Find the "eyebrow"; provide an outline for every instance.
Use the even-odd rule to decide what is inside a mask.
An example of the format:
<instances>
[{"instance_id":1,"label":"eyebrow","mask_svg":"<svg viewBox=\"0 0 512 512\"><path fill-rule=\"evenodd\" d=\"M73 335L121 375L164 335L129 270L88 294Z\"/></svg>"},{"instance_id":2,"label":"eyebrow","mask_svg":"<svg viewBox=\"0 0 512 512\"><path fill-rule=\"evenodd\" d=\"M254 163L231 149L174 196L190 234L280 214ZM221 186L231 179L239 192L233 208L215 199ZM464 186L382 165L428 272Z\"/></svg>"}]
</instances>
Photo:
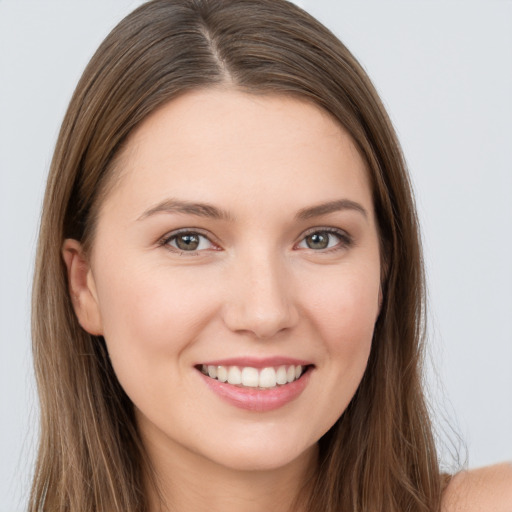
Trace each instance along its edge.
<instances>
[{"instance_id":1,"label":"eyebrow","mask_svg":"<svg viewBox=\"0 0 512 512\"><path fill-rule=\"evenodd\" d=\"M297 213L296 218L299 220L305 220L321 216L340 211L349 210L355 211L361 213L368 220L368 211L360 204L351 200L345 199L340 200L336 200L310 207L302 209Z\"/></svg>"},{"instance_id":2,"label":"eyebrow","mask_svg":"<svg viewBox=\"0 0 512 512\"><path fill-rule=\"evenodd\" d=\"M202 203L192 202L174 199L167 199L145 211L137 220L142 220L158 213L178 213L187 214L219 220L224 220L233 221L234 217L227 211L207 203ZM317 217L340 211L349 210L355 211L361 213L367 220L368 216L367 210L360 204L351 200L345 199L341 199L328 202L299 210L295 217L299 220L306 220Z\"/></svg>"},{"instance_id":3,"label":"eyebrow","mask_svg":"<svg viewBox=\"0 0 512 512\"><path fill-rule=\"evenodd\" d=\"M232 215L226 211L207 203L199 203L173 199L168 199L161 202L147 210L137 219L141 220L158 213L177 213L190 214L201 217L205 217L220 220L233 220Z\"/></svg>"}]
</instances>

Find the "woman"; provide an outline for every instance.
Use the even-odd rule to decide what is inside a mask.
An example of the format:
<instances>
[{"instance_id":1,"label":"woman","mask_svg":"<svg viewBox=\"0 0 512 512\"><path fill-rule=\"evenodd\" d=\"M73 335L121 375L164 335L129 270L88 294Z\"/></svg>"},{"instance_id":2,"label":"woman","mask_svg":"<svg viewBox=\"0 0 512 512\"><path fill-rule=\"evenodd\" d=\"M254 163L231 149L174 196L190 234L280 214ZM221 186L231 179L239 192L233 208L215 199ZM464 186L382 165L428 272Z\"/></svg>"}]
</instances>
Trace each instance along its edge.
<instances>
[{"instance_id":1,"label":"woman","mask_svg":"<svg viewBox=\"0 0 512 512\"><path fill-rule=\"evenodd\" d=\"M368 78L344 46L322 26L295 6L281 1L155 1L142 6L114 29L90 62L74 94L59 137L46 192L34 288L34 354L42 407L42 434L30 510L308 510L440 510L457 510L472 477L441 478L421 386L423 274L414 204L399 146L388 118ZM506 506L507 476L502 470L502 498L494 506Z\"/></svg>"}]
</instances>

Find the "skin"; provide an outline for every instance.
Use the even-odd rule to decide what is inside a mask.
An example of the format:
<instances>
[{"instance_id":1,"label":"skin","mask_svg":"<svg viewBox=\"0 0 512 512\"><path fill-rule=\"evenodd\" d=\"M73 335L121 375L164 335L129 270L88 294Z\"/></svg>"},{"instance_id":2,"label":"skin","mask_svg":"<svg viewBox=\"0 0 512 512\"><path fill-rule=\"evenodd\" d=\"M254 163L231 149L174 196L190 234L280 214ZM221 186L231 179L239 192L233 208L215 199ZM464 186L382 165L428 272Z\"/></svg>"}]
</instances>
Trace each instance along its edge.
<instances>
[{"instance_id":1,"label":"skin","mask_svg":"<svg viewBox=\"0 0 512 512\"><path fill-rule=\"evenodd\" d=\"M82 327L91 333L104 336L117 378L133 402L141 435L157 475L162 501L148 486L151 510L220 511L302 510L294 501L316 464L316 443L343 412L355 392L366 366L381 299L379 243L366 167L348 134L325 113L310 103L280 96L254 96L228 89L209 89L184 95L154 112L131 136L118 161L116 182L101 206L91 253L85 255L78 241L66 240L63 249L75 310ZM307 386L299 397L274 411L258 412L241 409L221 399L208 388L196 366L202 362L234 357L294 357L312 363ZM170 200L206 203L224 212L219 218L170 207ZM202 235L195 251L179 250L175 236L180 228ZM304 209L339 200L352 201L341 209L299 217ZM308 247L308 236L314 232L328 238L329 248ZM447 498L444 511L457 510ZM448 489L456 496L456 480ZM340 230L326 235L326 229Z\"/></svg>"},{"instance_id":2,"label":"skin","mask_svg":"<svg viewBox=\"0 0 512 512\"><path fill-rule=\"evenodd\" d=\"M442 505L442 512L512 512L512 463L503 463L467 471L463 471L454 476L444 495Z\"/></svg>"},{"instance_id":3,"label":"skin","mask_svg":"<svg viewBox=\"0 0 512 512\"><path fill-rule=\"evenodd\" d=\"M92 252L86 257L77 241L67 240L63 248L78 317L86 331L104 336L117 377L135 405L138 424L165 496L171 496L176 510L287 510L316 462L316 441L336 422L355 392L367 364L375 321L379 313L380 281L379 241L365 165L348 135L325 113L307 102L281 97L255 96L231 90L213 89L183 95L151 115L132 135L119 161L120 177L101 207ZM274 411L250 412L227 403L207 388L195 364L230 357L294 357L314 364L307 386L299 397ZM226 212L220 219L185 212L153 211L169 199L206 203ZM205 236L198 250L187 254L161 241L180 228L192 228ZM351 200L358 208L343 208L327 213L312 212L309 218L296 217L304 209L339 200ZM318 231L328 238L327 249L308 248L306 236ZM325 228L340 230L340 234L325 234Z\"/></svg>"}]
</instances>

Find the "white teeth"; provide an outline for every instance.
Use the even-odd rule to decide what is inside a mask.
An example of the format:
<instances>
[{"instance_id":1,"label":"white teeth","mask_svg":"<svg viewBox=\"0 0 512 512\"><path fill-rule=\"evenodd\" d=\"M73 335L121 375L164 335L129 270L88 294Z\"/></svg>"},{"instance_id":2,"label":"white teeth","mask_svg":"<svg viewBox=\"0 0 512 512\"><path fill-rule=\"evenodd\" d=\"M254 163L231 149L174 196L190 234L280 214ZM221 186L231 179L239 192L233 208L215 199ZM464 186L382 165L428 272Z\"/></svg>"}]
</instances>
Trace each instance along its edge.
<instances>
[{"instance_id":1,"label":"white teeth","mask_svg":"<svg viewBox=\"0 0 512 512\"><path fill-rule=\"evenodd\" d=\"M221 382L227 382L232 385L253 388L262 388L267 389L293 382L302 376L304 371L304 367L300 365L294 366L292 365L288 366L282 365L278 367L267 367L260 369L250 367L202 365L201 369L202 373Z\"/></svg>"},{"instance_id":2,"label":"white teeth","mask_svg":"<svg viewBox=\"0 0 512 512\"><path fill-rule=\"evenodd\" d=\"M244 367L242 371L241 377L242 381L242 385L248 387L258 387L259 383L259 377L258 370L254 368L250 367Z\"/></svg>"},{"instance_id":3,"label":"white teeth","mask_svg":"<svg viewBox=\"0 0 512 512\"><path fill-rule=\"evenodd\" d=\"M217 369L217 380L219 380L221 382L226 382L228 379L228 375L227 368L223 366L218 366Z\"/></svg>"},{"instance_id":4,"label":"white teeth","mask_svg":"<svg viewBox=\"0 0 512 512\"><path fill-rule=\"evenodd\" d=\"M239 368L235 366L230 366L228 372L228 376L227 381L228 383L233 385L237 385L242 383L242 376L241 372Z\"/></svg>"},{"instance_id":5,"label":"white teeth","mask_svg":"<svg viewBox=\"0 0 512 512\"><path fill-rule=\"evenodd\" d=\"M276 374L276 383L280 385L286 384L287 382L287 371L285 366L280 366L277 371Z\"/></svg>"},{"instance_id":6,"label":"white teeth","mask_svg":"<svg viewBox=\"0 0 512 512\"><path fill-rule=\"evenodd\" d=\"M276 373L274 368L268 367L269 368L264 368L260 371L259 380L259 387L266 388L276 387Z\"/></svg>"}]
</instances>

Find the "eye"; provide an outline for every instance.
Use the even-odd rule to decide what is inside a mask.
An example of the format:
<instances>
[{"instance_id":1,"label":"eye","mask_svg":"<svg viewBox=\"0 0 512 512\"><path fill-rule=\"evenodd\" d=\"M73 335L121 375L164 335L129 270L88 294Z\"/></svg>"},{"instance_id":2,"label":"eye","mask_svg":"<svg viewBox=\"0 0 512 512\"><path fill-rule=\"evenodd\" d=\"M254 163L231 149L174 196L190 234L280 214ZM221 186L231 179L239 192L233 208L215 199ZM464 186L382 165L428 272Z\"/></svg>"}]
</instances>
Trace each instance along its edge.
<instances>
[{"instance_id":1,"label":"eye","mask_svg":"<svg viewBox=\"0 0 512 512\"><path fill-rule=\"evenodd\" d=\"M168 246L176 250L184 252L192 252L211 249L215 247L211 241L206 236L194 231L183 231L169 235L162 241L162 245Z\"/></svg>"},{"instance_id":2,"label":"eye","mask_svg":"<svg viewBox=\"0 0 512 512\"><path fill-rule=\"evenodd\" d=\"M327 250L331 249L347 247L351 242L350 236L340 230L330 229L331 230L323 229L311 232L304 237L298 245L297 247L305 249L311 249L317 251Z\"/></svg>"}]
</instances>

